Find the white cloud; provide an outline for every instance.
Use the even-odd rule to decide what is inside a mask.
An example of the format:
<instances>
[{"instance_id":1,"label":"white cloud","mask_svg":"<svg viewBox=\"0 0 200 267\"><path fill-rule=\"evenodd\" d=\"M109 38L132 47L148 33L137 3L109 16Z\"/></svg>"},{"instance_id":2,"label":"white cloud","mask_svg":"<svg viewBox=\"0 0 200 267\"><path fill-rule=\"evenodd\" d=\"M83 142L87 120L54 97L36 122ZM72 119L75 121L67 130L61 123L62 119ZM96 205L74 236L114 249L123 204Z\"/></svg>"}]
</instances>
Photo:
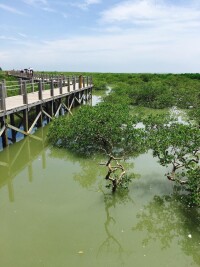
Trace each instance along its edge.
<instances>
[{"instance_id":1,"label":"white cloud","mask_svg":"<svg viewBox=\"0 0 200 267\"><path fill-rule=\"evenodd\" d=\"M44 9L42 10L49 12L53 12L51 13L58 12L54 9L49 7L45 7L41 9Z\"/></svg>"},{"instance_id":2,"label":"white cloud","mask_svg":"<svg viewBox=\"0 0 200 267\"><path fill-rule=\"evenodd\" d=\"M100 0L87 0L84 2L88 5L94 4L98 4L102 1Z\"/></svg>"},{"instance_id":3,"label":"white cloud","mask_svg":"<svg viewBox=\"0 0 200 267\"><path fill-rule=\"evenodd\" d=\"M33 6L38 5L42 5L40 4L44 5L47 5L48 4L47 0L23 0L23 2L29 5L35 5Z\"/></svg>"},{"instance_id":4,"label":"white cloud","mask_svg":"<svg viewBox=\"0 0 200 267\"><path fill-rule=\"evenodd\" d=\"M25 38L29 37L25 34L20 32L19 32L17 34L22 37Z\"/></svg>"},{"instance_id":5,"label":"white cloud","mask_svg":"<svg viewBox=\"0 0 200 267\"><path fill-rule=\"evenodd\" d=\"M168 24L172 25L174 23L183 25L189 22L200 21L200 9L198 5L194 4L192 6L192 0L189 5L185 6L171 5L167 4L165 1L145 0L135 0L133 1L124 1L113 7L107 10L102 13L101 22L106 23L130 23L141 26L159 26Z\"/></svg>"},{"instance_id":6,"label":"white cloud","mask_svg":"<svg viewBox=\"0 0 200 267\"><path fill-rule=\"evenodd\" d=\"M67 13L61 13L64 18L69 18L69 14Z\"/></svg>"},{"instance_id":7,"label":"white cloud","mask_svg":"<svg viewBox=\"0 0 200 267\"><path fill-rule=\"evenodd\" d=\"M56 10L50 7L48 1L46 0L23 0L23 2L34 7L42 9L43 11L50 12L57 12Z\"/></svg>"},{"instance_id":8,"label":"white cloud","mask_svg":"<svg viewBox=\"0 0 200 267\"><path fill-rule=\"evenodd\" d=\"M13 41L17 41L18 39L17 38L8 36L0 35L0 39L3 40Z\"/></svg>"},{"instance_id":9,"label":"white cloud","mask_svg":"<svg viewBox=\"0 0 200 267\"><path fill-rule=\"evenodd\" d=\"M9 12L20 15L26 15L24 13L20 11L15 8L8 6L9 5L0 4L0 9L2 9Z\"/></svg>"},{"instance_id":10,"label":"white cloud","mask_svg":"<svg viewBox=\"0 0 200 267\"><path fill-rule=\"evenodd\" d=\"M100 4L101 2L101 0L86 0L81 3L80 2L76 3L71 3L72 6L75 6L84 10L88 9L90 5L96 4Z\"/></svg>"},{"instance_id":11,"label":"white cloud","mask_svg":"<svg viewBox=\"0 0 200 267\"><path fill-rule=\"evenodd\" d=\"M200 63L198 59L200 56L200 36L192 35L188 38L176 38L172 35L170 38L155 31L150 32L146 31L142 33L140 31L133 33L123 33L113 35L107 34L97 36L71 37L73 38L37 43L31 42L19 47L15 46L9 49L11 56L2 61L5 65L15 66L15 68L20 68L20 64L31 65L36 69L44 70L79 71L100 71L105 72L107 71L120 72L197 72L200 68ZM35 52L33 53L27 53L27 49ZM22 63L18 60L22 58Z\"/></svg>"},{"instance_id":12,"label":"white cloud","mask_svg":"<svg viewBox=\"0 0 200 267\"><path fill-rule=\"evenodd\" d=\"M75 35L70 38L56 39L51 41L39 42L33 39L31 40L24 38L15 42L15 45L8 46L1 50L4 56L1 60L2 68L19 68L30 65L39 70L85 71L120 72L199 72L200 66L200 36L199 32L200 26L200 10L197 2L186 6L167 5L164 1L158 1L156 6L154 0L133 0L131 1L124 1L102 13L100 28L95 29L95 23L90 30L84 31L88 33L92 31L92 36L86 35ZM90 0L82 2L87 5L100 3L98 0ZM31 54L26 52L31 50ZM5 36L1 36L0 38L5 38ZM63 16L68 15L63 13Z\"/></svg>"}]
</instances>

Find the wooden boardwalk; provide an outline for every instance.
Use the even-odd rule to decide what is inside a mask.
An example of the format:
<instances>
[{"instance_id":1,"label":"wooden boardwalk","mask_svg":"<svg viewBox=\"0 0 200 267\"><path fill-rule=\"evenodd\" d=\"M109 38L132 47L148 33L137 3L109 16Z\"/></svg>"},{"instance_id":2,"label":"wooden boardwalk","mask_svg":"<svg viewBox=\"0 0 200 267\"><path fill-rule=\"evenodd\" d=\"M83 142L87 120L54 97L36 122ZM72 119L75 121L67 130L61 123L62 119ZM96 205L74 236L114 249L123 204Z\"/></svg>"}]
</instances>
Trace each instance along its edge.
<instances>
[{"instance_id":1,"label":"wooden boardwalk","mask_svg":"<svg viewBox=\"0 0 200 267\"><path fill-rule=\"evenodd\" d=\"M54 88L54 94L52 97L51 93L51 89L42 91L42 99L39 98L39 94L38 91L29 93L27 95L27 103L24 103L23 96L23 95L10 96L10 97L5 98L5 109L0 109L0 117L4 116L4 114L8 115L14 112L27 108L27 104L29 108L39 104L44 103L50 101L52 101L52 99L62 98L65 96L79 92L86 89L86 87L74 90L73 85L70 85L70 89L68 92L68 86L66 86L62 87L62 93L60 93L60 89L58 88ZM77 82L76 86L77 88L79 84Z\"/></svg>"},{"instance_id":2,"label":"wooden boardwalk","mask_svg":"<svg viewBox=\"0 0 200 267\"><path fill-rule=\"evenodd\" d=\"M4 82L5 83L0 83L0 136L4 147L8 145L8 139L15 143L17 131L26 135L31 134L35 126L39 127L42 126L43 120L44 118L48 120L61 114L65 111L70 113L73 106L80 105L91 98L93 85L91 77L86 77L82 76L76 77L65 77L63 76L54 78L45 76L45 78L32 77L28 81L28 77L24 80L20 79L16 86L10 86ZM12 137L8 137L7 129L11 129L12 133ZM8 96L14 92L15 96Z\"/></svg>"}]
</instances>

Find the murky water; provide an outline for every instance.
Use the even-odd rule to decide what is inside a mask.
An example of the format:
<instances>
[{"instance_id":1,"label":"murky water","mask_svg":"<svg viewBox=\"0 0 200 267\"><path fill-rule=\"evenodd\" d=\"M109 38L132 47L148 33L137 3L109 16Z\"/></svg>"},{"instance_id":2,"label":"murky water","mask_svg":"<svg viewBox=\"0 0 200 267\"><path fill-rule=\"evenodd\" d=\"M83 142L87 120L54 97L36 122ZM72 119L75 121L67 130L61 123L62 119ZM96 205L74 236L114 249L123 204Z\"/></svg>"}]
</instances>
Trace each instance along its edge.
<instances>
[{"instance_id":1,"label":"murky water","mask_svg":"<svg viewBox=\"0 0 200 267\"><path fill-rule=\"evenodd\" d=\"M0 266L5 267L117 267L125 266L129 267L136 266L161 267L159 266L177 267L200 266L200 214L198 209L185 207L177 200L175 191L172 184L164 177L165 169L159 165L150 153L142 155L135 159L131 159L126 163L129 170L138 174L138 178L134 179L130 185L128 192L118 193L113 196L105 187L106 183L104 179L106 168L98 165L103 159L97 157L93 159L79 158L64 150L48 147L45 142L47 127L38 130L33 137L28 137L21 141L0 152Z\"/></svg>"},{"instance_id":2,"label":"murky water","mask_svg":"<svg viewBox=\"0 0 200 267\"><path fill-rule=\"evenodd\" d=\"M164 169L157 164L156 160L152 158L150 154L145 154L128 162L129 169L141 175L131 183L129 192L113 196L105 186L104 176L106 172L103 166L99 166L100 158L90 159L78 158L63 150L51 148L45 145L45 132L47 128L39 130L36 134L37 140L30 136L0 152L0 266L11 267L37 267L92 266L174 266L179 267L200 266L200 216L197 210L186 208L178 202L173 194L173 185L164 178Z\"/></svg>"}]
</instances>

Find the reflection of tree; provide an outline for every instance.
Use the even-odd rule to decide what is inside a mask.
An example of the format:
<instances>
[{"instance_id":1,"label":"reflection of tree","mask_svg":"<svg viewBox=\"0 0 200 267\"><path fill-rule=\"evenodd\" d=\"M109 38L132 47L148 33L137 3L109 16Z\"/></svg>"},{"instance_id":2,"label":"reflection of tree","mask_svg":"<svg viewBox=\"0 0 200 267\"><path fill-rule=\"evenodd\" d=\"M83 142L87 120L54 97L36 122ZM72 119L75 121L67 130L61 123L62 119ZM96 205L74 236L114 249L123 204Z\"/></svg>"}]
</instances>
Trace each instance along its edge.
<instances>
[{"instance_id":1,"label":"reflection of tree","mask_svg":"<svg viewBox=\"0 0 200 267\"><path fill-rule=\"evenodd\" d=\"M103 166L99 166L99 163L102 159L102 157L98 157L96 158L90 159L86 159L79 161L79 163L81 167L81 173L80 171L76 174L75 172L74 176L74 180L79 182L79 183L82 187L86 187L88 188L92 185L97 181L97 178L99 178L99 180L103 180L106 177L107 169L102 167ZM133 163L125 163L125 166L132 167L133 167Z\"/></svg>"},{"instance_id":2,"label":"reflection of tree","mask_svg":"<svg viewBox=\"0 0 200 267\"><path fill-rule=\"evenodd\" d=\"M102 169L104 168L99 167L99 163L102 159L102 157L98 156L92 158L79 156L65 149L52 148L50 151L50 156L54 158L59 158L66 161L71 163L74 164L74 168L72 171L74 172L73 177L73 179L79 183L82 187L88 188L94 184L97 180L98 176L102 178L105 174L105 170Z\"/></svg>"},{"instance_id":3,"label":"reflection of tree","mask_svg":"<svg viewBox=\"0 0 200 267\"><path fill-rule=\"evenodd\" d=\"M121 266L124 266L124 262L122 257L124 252L124 250L119 240L117 239L112 231L112 226L116 223L115 219L111 216L112 208L113 208L118 204L128 202L133 202L128 193L128 190L119 190L114 194L110 193L106 193L101 189L102 194L103 192L105 206L106 220L104 224L106 236L106 239L100 244L97 256L102 252L105 251L108 253L114 250L117 251L117 254L121 263L120 267Z\"/></svg>"},{"instance_id":4,"label":"reflection of tree","mask_svg":"<svg viewBox=\"0 0 200 267\"><path fill-rule=\"evenodd\" d=\"M107 169L99 165L100 162L105 161L105 157L101 155L96 155L92 157L82 157L65 149L57 148L52 148L50 151L50 156L54 158L59 158L66 161L74 164L78 164L80 168L76 167L74 167L74 172L73 179L78 182L81 186L85 188L89 188L90 187L96 183L97 179L102 180L106 177ZM125 167L128 169L133 169L133 163L129 162L124 162Z\"/></svg>"},{"instance_id":5,"label":"reflection of tree","mask_svg":"<svg viewBox=\"0 0 200 267\"><path fill-rule=\"evenodd\" d=\"M184 196L178 197L174 194L175 195L162 197L158 196L155 196L152 202L145 206L142 212L136 216L140 220L134 228L133 226L133 231L142 231L147 230L147 236L143 241L143 245L147 245L152 240L158 240L161 242L163 250L171 246L170 245L175 239L179 239L178 243L186 255L192 256L194 261L200 266L200 213L197 208L193 208L183 205L182 200Z\"/></svg>"}]
</instances>

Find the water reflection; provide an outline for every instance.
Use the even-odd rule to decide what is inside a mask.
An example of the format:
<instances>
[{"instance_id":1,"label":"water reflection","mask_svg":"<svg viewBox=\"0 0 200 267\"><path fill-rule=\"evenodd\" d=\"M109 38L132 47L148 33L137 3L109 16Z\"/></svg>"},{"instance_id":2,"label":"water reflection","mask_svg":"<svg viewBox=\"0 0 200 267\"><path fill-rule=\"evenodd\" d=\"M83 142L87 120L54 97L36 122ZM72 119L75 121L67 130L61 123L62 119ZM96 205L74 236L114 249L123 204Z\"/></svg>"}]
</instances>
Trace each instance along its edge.
<instances>
[{"instance_id":1,"label":"water reflection","mask_svg":"<svg viewBox=\"0 0 200 267\"><path fill-rule=\"evenodd\" d=\"M90 158L91 157L82 157L76 154L70 152L65 149L57 148L52 148L51 147L49 156L56 159L61 159L75 164L78 163L79 165L79 169L78 167L74 168L73 179L77 182L84 188L89 188L93 185L99 180L100 183L105 180L106 179L104 179L107 173L107 167L105 166L100 165L101 162L106 162L107 158L106 156L96 154L96 155ZM134 172L134 163L130 161L124 161L123 164L126 170L129 170L129 174ZM139 178L139 175L135 175L135 177ZM105 182L105 186L107 184L106 180Z\"/></svg>"},{"instance_id":2,"label":"water reflection","mask_svg":"<svg viewBox=\"0 0 200 267\"><path fill-rule=\"evenodd\" d=\"M142 211L136 215L139 221L132 229L134 231L139 231L146 232L146 237L142 240L142 245L146 247L157 240L162 244L162 249L166 249L172 246L173 241L178 242L178 243L185 254L192 257L195 263L199 266L200 264L200 210L197 208L191 208L187 206L183 203L184 195L182 196L177 192L170 196L169 195L161 197L162 196L154 196L153 200L147 205L143 207Z\"/></svg>"},{"instance_id":3,"label":"water reflection","mask_svg":"<svg viewBox=\"0 0 200 267\"><path fill-rule=\"evenodd\" d=\"M14 190L13 181L16 176L21 173L24 169L28 169L28 178L29 182L33 182L33 168L32 164L35 159L41 156L42 161L42 168L45 169L46 167L46 152L44 148L46 147L46 131L44 127L37 131L37 135L32 135L27 137L21 141L10 147L5 148L0 154L0 188L7 186L8 188L8 193L10 202L14 202Z\"/></svg>"},{"instance_id":4,"label":"water reflection","mask_svg":"<svg viewBox=\"0 0 200 267\"><path fill-rule=\"evenodd\" d=\"M97 259L102 254L108 254L114 251L117 254L118 258L118 262L119 266L125 266L126 259L127 255L128 257L126 248L124 248L119 237L118 239L116 232L113 228L113 226L117 223L114 214L113 215L114 211L113 209L117 206L116 205L128 203L134 203L134 202L130 196L128 190L119 190L113 194L114 193L109 193L104 191L101 186L100 192L102 193L104 201L106 218L104 225L106 236L105 240L101 243L98 249L97 255ZM121 231L123 232L123 228Z\"/></svg>"}]
</instances>

